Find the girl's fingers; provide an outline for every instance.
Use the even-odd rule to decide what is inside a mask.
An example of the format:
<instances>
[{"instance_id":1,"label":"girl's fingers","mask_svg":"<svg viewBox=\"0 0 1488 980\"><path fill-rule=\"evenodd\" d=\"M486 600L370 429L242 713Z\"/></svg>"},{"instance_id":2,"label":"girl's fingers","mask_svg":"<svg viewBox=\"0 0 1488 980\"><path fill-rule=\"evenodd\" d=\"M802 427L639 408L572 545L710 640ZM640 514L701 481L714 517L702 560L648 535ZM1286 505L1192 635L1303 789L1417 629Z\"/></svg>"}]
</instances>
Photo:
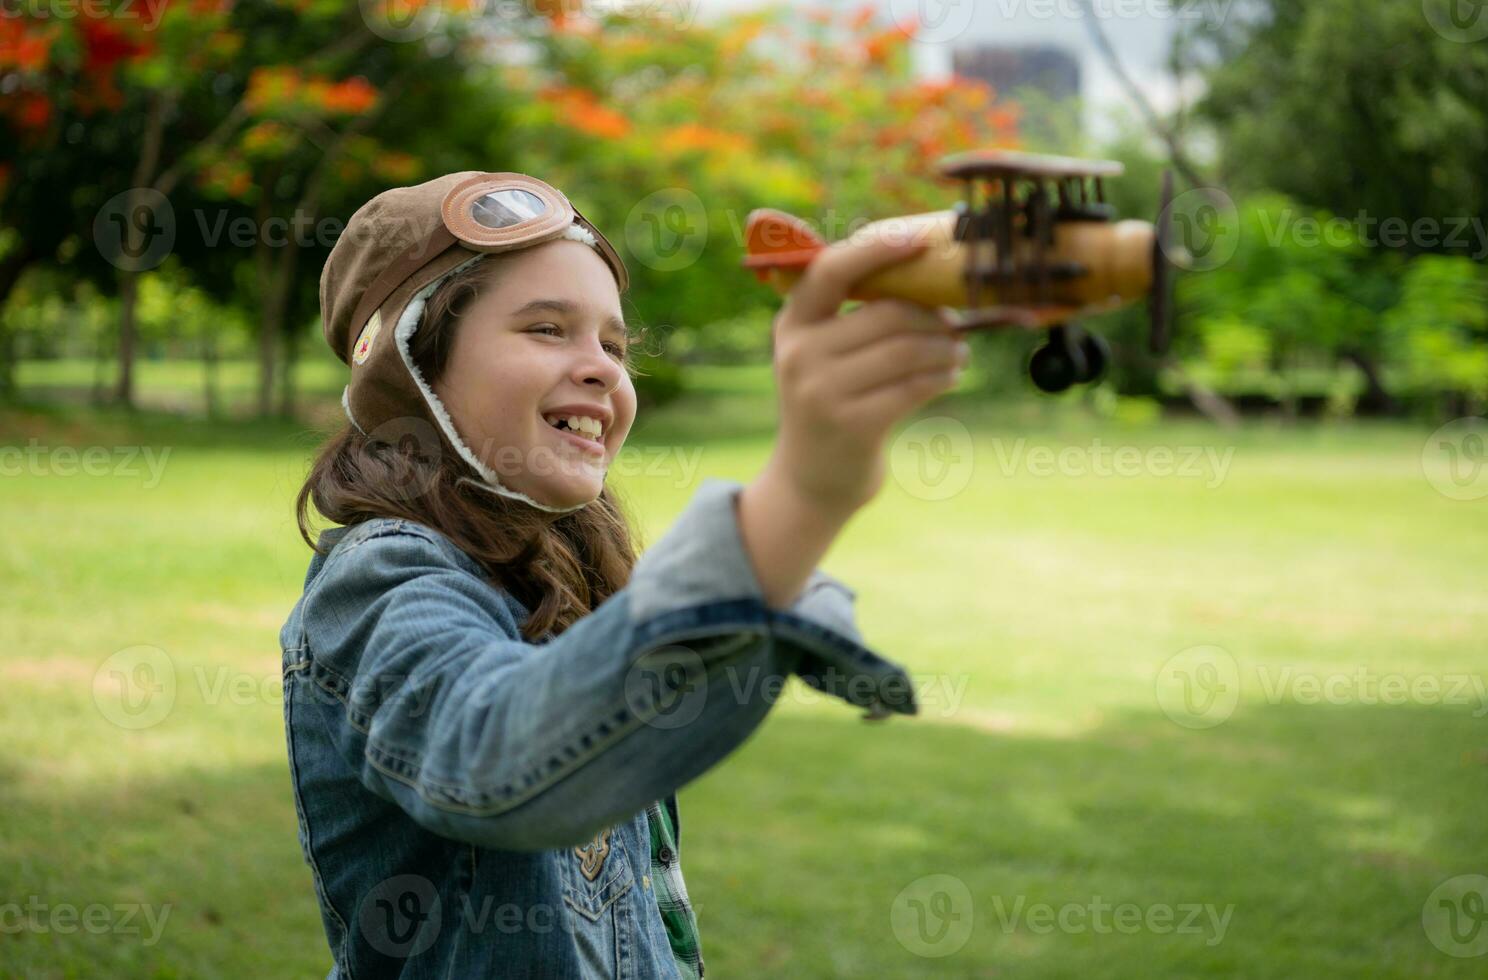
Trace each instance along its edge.
<instances>
[{"instance_id":1,"label":"girl's fingers","mask_svg":"<svg viewBox=\"0 0 1488 980\"><path fill-rule=\"evenodd\" d=\"M949 312L899 300L875 300L840 315L825 329L811 339L825 350L838 355L866 347L891 334L903 332L951 333L954 329L954 322Z\"/></svg>"},{"instance_id":2,"label":"girl's fingers","mask_svg":"<svg viewBox=\"0 0 1488 980\"><path fill-rule=\"evenodd\" d=\"M938 396L955 387L960 377L960 368L938 368L912 373L901 378L895 383L883 386L872 392L854 398L846 410L867 425L875 426L886 430L905 416Z\"/></svg>"},{"instance_id":3,"label":"girl's fingers","mask_svg":"<svg viewBox=\"0 0 1488 980\"><path fill-rule=\"evenodd\" d=\"M813 260L787 297L778 320L782 329L801 324L814 324L832 317L838 310L855 284L882 269L914 258L923 252L926 243L876 238L864 240L845 239L829 247Z\"/></svg>"},{"instance_id":4,"label":"girl's fingers","mask_svg":"<svg viewBox=\"0 0 1488 980\"><path fill-rule=\"evenodd\" d=\"M824 385L845 397L852 397L897 384L909 376L923 372L938 370L943 371L965 362L969 354L966 344L949 334L932 334L910 331L890 335L866 347L838 356L822 372Z\"/></svg>"}]
</instances>

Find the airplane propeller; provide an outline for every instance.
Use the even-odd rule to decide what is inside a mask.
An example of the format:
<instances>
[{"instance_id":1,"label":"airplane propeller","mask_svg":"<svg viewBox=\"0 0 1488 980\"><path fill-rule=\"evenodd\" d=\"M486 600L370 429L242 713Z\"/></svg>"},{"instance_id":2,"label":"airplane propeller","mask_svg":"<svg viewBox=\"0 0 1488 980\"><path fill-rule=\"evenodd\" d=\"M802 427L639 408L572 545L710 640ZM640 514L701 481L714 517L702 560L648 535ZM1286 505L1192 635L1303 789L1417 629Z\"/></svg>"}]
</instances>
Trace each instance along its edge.
<instances>
[{"instance_id":1,"label":"airplane propeller","mask_svg":"<svg viewBox=\"0 0 1488 980\"><path fill-rule=\"evenodd\" d=\"M1173 193L1173 179L1171 170L1165 170L1163 174L1159 211L1156 219L1152 261L1153 281L1148 303L1150 324L1149 349L1155 355L1165 355L1171 342L1173 309L1174 251L1171 208Z\"/></svg>"}]
</instances>

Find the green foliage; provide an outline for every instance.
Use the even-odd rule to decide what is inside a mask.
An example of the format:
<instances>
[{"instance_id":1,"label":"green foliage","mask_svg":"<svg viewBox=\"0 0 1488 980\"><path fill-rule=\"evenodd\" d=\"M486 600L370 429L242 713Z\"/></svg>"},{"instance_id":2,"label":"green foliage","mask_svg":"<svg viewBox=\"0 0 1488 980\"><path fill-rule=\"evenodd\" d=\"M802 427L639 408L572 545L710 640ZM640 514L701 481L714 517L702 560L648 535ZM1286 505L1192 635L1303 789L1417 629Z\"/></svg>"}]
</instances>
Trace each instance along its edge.
<instances>
[{"instance_id":1,"label":"green foliage","mask_svg":"<svg viewBox=\"0 0 1488 980\"><path fill-rule=\"evenodd\" d=\"M1443 392L1482 403L1488 353L1483 330L1482 262L1488 255L1483 219L1488 207L1488 47L1463 36L1446 17L1450 3L1357 4L1346 0L1241 0L1223 18L1190 25L1175 47L1183 64L1202 74L1206 92L1197 106L1198 118L1215 127L1222 183L1261 208L1245 220L1267 216L1263 249L1245 246L1228 267L1187 292L1210 321L1199 329L1232 334L1235 321L1262 328L1273 342L1273 370L1307 347L1332 350L1375 370L1374 382L1388 382L1389 393L1423 405ZM1330 222L1328 242L1301 246L1295 225L1278 225L1275 192L1297 204L1280 206L1304 222L1311 216ZM1457 257L1444 264L1432 255Z\"/></svg>"},{"instance_id":2,"label":"green foliage","mask_svg":"<svg viewBox=\"0 0 1488 980\"><path fill-rule=\"evenodd\" d=\"M1271 336L1261 327L1232 313L1221 313L1200 322L1201 337L1204 359L1210 370L1220 379L1231 382L1240 377L1263 373L1269 369L1273 353Z\"/></svg>"},{"instance_id":3,"label":"green foliage","mask_svg":"<svg viewBox=\"0 0 1488 980\"><path fill-rule=\"evenodd\" d=\"M770 339L774 310L766 305L749 306L736 315L704 324L685 323L677 326L667 337L667 354L669 358L680 361L706 360L722 364L738 364L770 360Z\"/></svg>"},{"instance_id":4,"label":"green foliage","mask_svg":"<svg viewBox=\"0 0 1488 980\"><path fill-rule=\"evenodd\" d=\"M1454 40L1433 28L1432 18L1447 3L1358 3L1353 0L1240 0L1221 20L1202 23L1193 49L1205 62L1206 94L1198 107L1202 116L1217 125L1223 148L1221 159L1225 183L1247 190L1271 188L1307 204L1351 217L1362 211L1379 220L1482 216L1488 212L1488 194L1482 178L1488 171L1488 45ZM1407 251L1454 251L1419 239L1406 245Z\"/></svg>"},{"instance_id":5,"label":"green foliage","mask_svg":"<svg viewBox=\"0 0 1488 980\"><path fill-rule=\"evenodd\" d=\"M1305 212L1288 199L1275 195L1260 195L1242 202L1234 213L1219 212L1208 231L1216 240L1233 243L1234 253L1212 268L1200 267L1179 277L1177 298L1198 343L1184 348L1191 356L1186 368L1221 390L1267 390L1287 397L1298 393L1301 378L1332 365L1342 349L1376 347L1377 319L1351 295L1348 284L1361 268L1361 248L1328 214ZM1333 228L1333 234L1312 231L1313 226Z\"/></svg>"},{"instance_id":6,"label":"green foliage","mask_svg":"<svg viewBox=\"0 0 1488 980\"><path fill-rule=\"evenodd\" d=\"M683 366L673 360L663 357L644 357L637 360L637 377L633 380L637 391L638 405L641 410L653 408L672 402L683 394L685 387Z\"/></svg>"},{"instance_id":7,"label":"green foliage","mask_svg":"<svg viewBox=\"0 0 1488 980\"><path fill-rule=\"evenodd\" d=\"M1452 390L1466 393L1481 406L1488 404L1488 275L1482 267L1462 257L1422 256L1410 263L1403 280L1400 303L1385 314L1383 322L1387 345L1407 385L1421 391Z\"/></svg>"},{"instance_id":8,"label":"green foliage","mask_svg":"<svg viewBox=\"0 0 1488 980\"><path fill-rule=\"evenodd\" d=\"M1213 235L1236 238L1235 254L1214 268L1182 274L1177 293L1186 339L1179 348L1189 371L1223 392L1267 392L1286 400L1305 392L1340 394L1339 380L1327 377L1342 358L1379 366L1393 395L1425 406L1441 392L1455 392L1481 403L1488 392L1488 279L1481 266L1463 257L1422 255L1408 261L1372 252L1358 241L1353 224L1321 211L1305 211L1286 198L1272 194L1245 199L1233 215L1220 215Z\"/></svg>"}]
</instances>

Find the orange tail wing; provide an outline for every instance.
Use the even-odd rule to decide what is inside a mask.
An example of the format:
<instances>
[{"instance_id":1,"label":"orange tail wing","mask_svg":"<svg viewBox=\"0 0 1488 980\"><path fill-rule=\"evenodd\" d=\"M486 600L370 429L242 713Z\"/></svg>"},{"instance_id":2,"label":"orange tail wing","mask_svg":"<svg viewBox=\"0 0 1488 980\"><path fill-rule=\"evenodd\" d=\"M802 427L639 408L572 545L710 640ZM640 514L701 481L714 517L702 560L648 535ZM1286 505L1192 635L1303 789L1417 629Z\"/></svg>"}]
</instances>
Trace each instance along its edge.
<instances>
[{"instance_id":1,"label":"orange tail wing","mask_svg":"<svg viewBox=\"0 0 1488 980\"><path fill-rule=\"evenodd\" d=\"M769 268L804 268L823 250L828 247L828 243L801 219L781 211L766 208L753 210L748 216L745 229L746 255L742 264L747 268L753 269L760 280L765 282Z\"/></svg>"}]
</instances>

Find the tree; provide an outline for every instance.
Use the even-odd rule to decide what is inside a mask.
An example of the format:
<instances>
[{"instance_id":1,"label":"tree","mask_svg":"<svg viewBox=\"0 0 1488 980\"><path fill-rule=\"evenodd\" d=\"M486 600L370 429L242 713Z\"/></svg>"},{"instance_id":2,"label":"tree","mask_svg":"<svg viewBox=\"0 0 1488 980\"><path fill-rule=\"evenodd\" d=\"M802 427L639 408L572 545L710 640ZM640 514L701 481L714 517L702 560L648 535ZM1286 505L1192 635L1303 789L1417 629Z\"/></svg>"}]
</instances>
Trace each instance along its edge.
<instances>
[{"instance_id":1,"label":"tree","mask_svg":"<svg viewBox=\"0 0 1488 980\"><path fill-rule=\"evenodd\" d=\"M348 24L345 4L322 5L312 23L244 25L244 32L262 46L244 57L241 95L234 111L241 110L243 125L198 167L198 189L216 203L217 226L197 246L208 252L225 251L240 303L253 306L257 322L259 362L258 410L270 413L277 375L280 413L294 414L294 370L304 327L318 311L318 272L351 212L387 187L413 183L450 169L487 169L487 148L506 131L498 92L476 75L482 58L482 42L460 4L441 4L438 25L401 41L384 38L354 7ZM300 44L312 51L307 57L287 57L276 39L289 29L300 30ZM220 230L247 215L248 240L220 241ZM278 9L272 17L309 19L314 11ZM252 276L243 274L242 263L251 263Z\"/></svg>"},{"instance_id":2,"label":"tree","mask_svg":"<svg viewBox=\"0 0 1488 980\"><path fill-rule=\"evenodd\" d=\"M507 87L531 95L519 104L523 159L538 173L566 190L590 219L624 239L631 258L632 300L643 322L663 326L697 350L711 343L702 327L771 308L775 296L741 268L744 221L752 208L771 207L797 213L833 241L874 219L947 207L955 191L934 176L935 161L960 149L1017 143L1017 112L983 84L963 79L929 83L914 80L909 59L910 32L878 23L873 6L794 18L778 10L740 14L684 28L659 17L558 18L519 41L534 57L510 58ZM756 352L768 348L768 318L756 329Z\"/></svg>"},{"instance_id":3,"label":"tree","mask_svg":"<svg viewBox=\"0 0 1488 980\"><path fill-rule=\"evenodd\" d=\"M157 256L162 217L156 202L165 199L188 170L180 161L190 153L175 138L178 133L191 140L190 126L172 127L181 116L200 119L203 106L183 100L187 79L201 77L231 57L240 38L223 29L231 4L202 0L158 8L153 24L137 6L82 9L77 17L61 20L36 9L3 22L8 45L0 45L0 74L5 85L19 92L6 121L14 136L14 155L2 165L7 178L0 216L6 226L21 230L22 246L8 256L9 269L0 278L0 299L7 295L22 271L33 262L58 260L58 250L74 237L98 248L71 246L77 272L101 283L111 278L120 298L118 399L127 405L131 399L135 334L134 311L138 272ZM205 139L217 138L222 126Z\"/></svg>"},{"instance_id":4,"label":"tree","mask_svg":"<svg viewBox=\"0 0 1488 980\"><path fill-rule=\"evenodd\" d=\"M1223 21L1197 25L1179 40L1188 64L1202 74L1208 90L1196 108L1199 116L1214 125L1221 143L1222 181L1240 196L1264 188L1281 192L1306 210L1319 209L1334 215L1365 248L1350 287L1358 304L1379 314L1394 304L1402 285L1456 266L1431 266L1431 273L1399 262L1420 255L1458 256L1481 264L1488 255L1482 216L1488 212L1488 193L1481 176L1488 171L1488 47L1447 18L1448 0L1406 4L1358 4L1342 0L1248 0L1237 2ZM1385 389L1383 357L1411 348L1373 328L1358 338L1339 337L1338 353L1360 369L1368 388L1361 406L1388 410L1394 401ZM1488 342L1465 318L1448 325L1464 341ZM1459 373L1443 369L1434 373L1443 384L1453 384ZM1417 313L1393 321L1431 328ZM1464 363L1477 363L1463 346Z\"/></svg>"},{"instance_id":5,"label":"tree","mask_svg":"<svg viewBox=\"0 0 1488 980\"><path fill-rule=\"evenodd\" d=\"M1237 190L1274 189L1305 205L1350 218L1362 213L1379 221L1394 217L1413 228L1419 220L1488 214L1488 192L1481 176L1488 171L1488 44L1456 41L1433 25L1433 9L1446 3L1359 4L1348 0L1238 0L1227 18L1213 23L1197 22L1188 46L1208 88L1196 111L1217 127L1223 146L1223 182ZM1406 252L1460 253L1462 247L1414 234L1397 246Z\"/></svg>"},{"instance_id":6,"label":"tree","mask_svg":"<svg viewBox=\"0 0 1488 980\"><path fill-rule=\"evenodd\" d=\"M305 261L323 260L335 237L321 234L324 215L340 219L386 186L418 180L423 165L479 168L506 115L488 88L476 88L469 69L482 55L463 3L444 0L434 27L397 31L375 3L346 4L330 0L195 0L164 7L157 25L122 16L48 20L32 16L0 19L0 82L21 94L5 102L5 124L17 138L0 167L0 227L18 230L18 245L0 256L0 299L32 262L61 262L120 297L118 400L131 402L137 276L171 254L219 300L235 299L256 312L260 372L258 409L270 412L278 346L288 337L291 360L298 327L314 316L318 290L299 273ZM223 232L248 222L246 244ZM287 370L281 409L293 408ZM400 0L392 6L416 12L419 5Z\"/></svg>"},{"instance_id":7,"label":"tree","mask_svg":"<svg viewBox=\"0 0 1488 980\"><path fill-rule=\"evenodd\" d=\"M1449 392L1448 416L1480 415L1488 405L1488 278L1482 266L1460 256L1423 256L1411 262L1403 277L1400 301L1383 318L1384 341L1409 387L1424 393Z\"/></svg>"}]
</instances>

